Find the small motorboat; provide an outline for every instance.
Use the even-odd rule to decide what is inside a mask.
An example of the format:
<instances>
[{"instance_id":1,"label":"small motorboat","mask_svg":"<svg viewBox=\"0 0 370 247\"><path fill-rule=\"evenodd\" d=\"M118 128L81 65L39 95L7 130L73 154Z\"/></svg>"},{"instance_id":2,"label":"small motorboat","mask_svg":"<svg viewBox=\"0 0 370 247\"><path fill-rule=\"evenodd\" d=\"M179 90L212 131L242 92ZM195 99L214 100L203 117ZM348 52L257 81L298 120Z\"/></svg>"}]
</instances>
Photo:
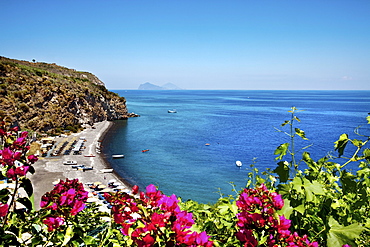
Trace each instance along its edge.
<instances>
[{"instance_id":1,"label":"small motorboat","mask_svg":"<svg viewBox=\"0 0 370 247\"><path fill-rule=\"evenodd\" d=\"M242 162L240 161L236 161L236 165L237 167L241 167L242 166Z\"/></svg>"},{"instance_id":2,"label":"small motorboat","mask_svg":"<svg viewBox=\"0 0 370 247\"><path fill-rule=\"evenodd\" d=\"M116 159L120 158L124 158L124 155L122 154L116 154L111 156L113 157L112 158Z\"/></svg>"},{"instance_id":3,"label":"small motorboat","mask_svg":"<svg viewBox=\"0 0 370 247\"><path fill-rule=\"evenodd\" d=\"M77 165L77 161L68 160L68 161L63 162L64 165Z\"/></svg>"},{"instance_id":4,"label":"small motorboat","mask_svg":"<svg viewBox=\"0 0 370 247\"><path fill-rule=\"evenodd\" d=\"M149 149L145 149L141 151L144 152L142 153L147 152L149 151Z\"/></svg>"},{"instance_id":5,"label":"small motorboat","mask_svg":"<svg viewBox=\"0 0 370 247\"><path fill-rule=\"evenodd\" d=\"M80 169L85 168L85 165L72 165L72 169Z\"/></svg>"},{"instance_id":6,"label":"small motorboat","mask_svg":"<svg viewBox=\"0 0 370 247\"><path fill-rule=\"evenodd\" d=\"M84 157L95 157L95 155L91 154L87 155L84 155Z\"/></svg>"},{"instance_id":7,"label":"small motorboat","mask_svg":"<svg viewBox=\"0 0 370 247\"><path fill-rule=\"evenodd\" d=\"M168 110L168 113L176 113L178 112L174 109L172 110Z\"/></svg>"},{"instance_id":8,"label":"small motorboat","mask_svg":"<svg viewBox=\"0 0 370 247\"><path fill-rule=\"evenodd\" d=\"M93 170L93 167L81 167L83 168L79 168L82 169L83 171L92 170Z\"/></svg>"},{"instance_id":9,"label":"small motorboat","mask_svg":"<svg viewBox=\"0 0 370 247\"><path fill-rule=\"evenodd\" d=\"M101 170L100 171L100 172L105 173L112 173L113 171L113 169L103 169ZM115 180L111 183L116 182ZM109 182L111 182L110 180Z\"/></svg>"}]
</instances>

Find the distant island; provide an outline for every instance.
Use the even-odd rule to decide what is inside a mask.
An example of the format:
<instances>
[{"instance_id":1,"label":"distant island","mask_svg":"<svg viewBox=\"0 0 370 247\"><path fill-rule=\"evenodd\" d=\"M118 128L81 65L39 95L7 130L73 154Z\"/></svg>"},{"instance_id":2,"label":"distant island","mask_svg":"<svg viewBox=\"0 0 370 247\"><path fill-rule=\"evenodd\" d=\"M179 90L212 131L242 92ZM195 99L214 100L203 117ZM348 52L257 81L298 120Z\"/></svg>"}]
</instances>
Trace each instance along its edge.
<instances>
[{"instance_id":1,"label":"distant island","mask_svg":"<svg viewBox=\"0 0 370 247\"><path fill-rule=\"evenodd\" d=\"M148 82L145 83L140 85L138 89L139 90L183 90L183 89L172 83L167 83L161 86L156 85Z\"/></svg>"}]
</instances>

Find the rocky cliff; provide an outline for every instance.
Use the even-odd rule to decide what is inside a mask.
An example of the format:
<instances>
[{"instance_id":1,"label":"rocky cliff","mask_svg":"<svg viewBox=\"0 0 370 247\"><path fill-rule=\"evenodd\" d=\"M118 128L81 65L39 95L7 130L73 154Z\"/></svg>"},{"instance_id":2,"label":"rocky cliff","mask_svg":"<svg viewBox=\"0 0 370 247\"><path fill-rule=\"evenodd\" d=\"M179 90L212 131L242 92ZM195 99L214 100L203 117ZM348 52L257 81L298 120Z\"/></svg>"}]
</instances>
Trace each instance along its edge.
<instances>
[{"instance_id":1,"label":"rocky cliff","mask_svg":"<svg viewBox=\"0 0 370 247\"><path fill-rule=\"evenodd\" d=\"M0 118L8 118L8 121L21 125L22 128L26 128L37 131L52 133L59 133L65 129L74 131L85 124L92 124L99 121L125 119L128 117L125 98L121 97L117 94L107 90L103 82L99 80L96 76L90 73L77 71L53 64L31 62L23 61L0 57Z\"/></svg>"}]
</instances>

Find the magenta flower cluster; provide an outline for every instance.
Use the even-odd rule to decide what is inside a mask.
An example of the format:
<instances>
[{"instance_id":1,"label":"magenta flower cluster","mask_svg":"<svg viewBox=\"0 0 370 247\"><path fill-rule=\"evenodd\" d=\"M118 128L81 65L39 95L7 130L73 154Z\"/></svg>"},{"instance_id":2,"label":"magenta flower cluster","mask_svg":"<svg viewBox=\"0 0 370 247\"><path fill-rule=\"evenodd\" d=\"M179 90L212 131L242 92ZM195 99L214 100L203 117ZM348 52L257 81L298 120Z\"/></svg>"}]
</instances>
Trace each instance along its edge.
<instances>
[{"instance_id":1,"label":"magenta flower cluster","mask_svg":"<svg viewBox=\"0 0 370 247\"><path fill-rule=\"evenodd\" d=\"M269 191L264 184L263 184L253 189L245 188L236 202L239 212L237 215L238 221L237 223L238 231L236 235L239 241L243 243L245 247L266 246L272 247L285 246L294 246L301 247L305 246L310 247L317 247L318 243L316 242L310 243L306 235L301 237L296 233L291 233L290 229L291 221L283 216L278 215L276 211L280 210L285 205L281 195ZM267 240L264 240L263 236L267 236Z\"/></svg>"},{"instance_id":2,"label":"magenta flower cluster","mask_svg":"<svg viewBox=\"0 0 370 247\"><path fill-rule=\"evenodd\" d=\"M51 210L51 215L44 219L43 223L48 226L48 231L52 231L57 229L64 224L65 220L83 210L88 197L88 192L84 190L83 184L78 181L78 179L74 179L72 180L66 179L66 181L61 180L58 184L55 185L54 189L47 193L42 196L40 205L42 209Z\"/></svg>"},{"instance_id":3,"label":"magenta flower cluster","mask_svg":"<svg viewBox=\"0 0 370 247\"><path fill-rule=\"evenodd\" d=\"M112 206L112 210L114 221L122 226L121 231L124 235L129 236L135 243L138 247L148 247L153 246L158 241L164 242L166 246L204 246L208 247L213 246L213 242L209 240L211 238L204 232L198 233L190 230L194 223L192 215L186 211L182 211L178 205L178 201L176 195L166 196L153 185L146 186L146 193L140 191L139 198L122 192L111 194L105 193L105 198ZM138 187L134 185L133 190L134 195L138 193Z\"/></svg>"},{"instance_id":4,"label":"magenta flower cluster","mask_svg":"<svg viewBox=\"0 0 370 247\"><path fill-rule=\"evenodd\" d=\"M19 127L8 128L4 121L0 121L0 138L1 142L0 145L3 149L0 150L0 166L5 172L7 178L17 182L19 178L26 176L26 175L29 172L32 165L36 162L38 158L33 155L26 156L26 154L29 150L30 146L27 146L27 140L28 132L24 131L19 136ZM8 200L6 199L0 203L0 217L5 217L8 213L9 209Z\"/></svg>"},{"instance_id":5,"label":"magenta flower cluster","mask_svg":"<svg viewBox=\"0 0 370 247\"><path fill-rule=\"evenodd\" d=\"M17 137L19 129L18 127L11 128L6 131L5 122L0 122L0 137L4 142L4 148L0 152L0 164L6 168L6 174L9 179L15 180L19 177L25 176L30 169L30 165L35 163L38 158L33 155L29 155L26 159L25 156L30 147L26 145L27 141L28 132L26 131L22 132L18 138Z\"/></svg>"}]
</instances>

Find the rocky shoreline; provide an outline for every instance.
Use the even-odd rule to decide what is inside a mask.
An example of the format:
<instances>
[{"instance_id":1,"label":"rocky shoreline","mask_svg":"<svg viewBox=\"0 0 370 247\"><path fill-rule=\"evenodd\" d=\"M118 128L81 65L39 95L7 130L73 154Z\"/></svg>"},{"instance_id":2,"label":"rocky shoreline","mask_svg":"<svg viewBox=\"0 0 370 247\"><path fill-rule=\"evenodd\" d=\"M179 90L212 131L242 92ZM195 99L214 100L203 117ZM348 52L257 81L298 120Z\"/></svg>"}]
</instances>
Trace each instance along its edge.
<instances>
[{"instance_id":1,"label":"rocky shoreline","mask_svg":"<svg viewBox=\"0 0 370 247\"><path fill-rule=\"evenodd\" d=\"M131 185L129 184L115 172L107 173L102 172L101 170L111 168L109 164L99 152L96 147L113 124L112 122L106 121L94 123L94 127L87 128L79 133L70 135L66 137L59 137L55 139L56 144L66 142L70 143L74 140L83 140L83 148L80 155L73 155L73 154L48 157L41 157L35 164L35 173L30 176L34 189L34 194L35 208L39 210L40 199L45 193L53 189L54 184L60 180L71 179L77 179L85 185L85 189L90 191L88 184L96 183L108 188L107 185L109 181L115 180L122 185L120 185L122 189L127 191L131 190ZM72 168L72 165L63 165L67 161L73 161L77 162L77 165L82 165L93 169L89 170L78 169ZM101 203L102 210L106 210L106 206Z\"/></svg>"}]
</instances>

